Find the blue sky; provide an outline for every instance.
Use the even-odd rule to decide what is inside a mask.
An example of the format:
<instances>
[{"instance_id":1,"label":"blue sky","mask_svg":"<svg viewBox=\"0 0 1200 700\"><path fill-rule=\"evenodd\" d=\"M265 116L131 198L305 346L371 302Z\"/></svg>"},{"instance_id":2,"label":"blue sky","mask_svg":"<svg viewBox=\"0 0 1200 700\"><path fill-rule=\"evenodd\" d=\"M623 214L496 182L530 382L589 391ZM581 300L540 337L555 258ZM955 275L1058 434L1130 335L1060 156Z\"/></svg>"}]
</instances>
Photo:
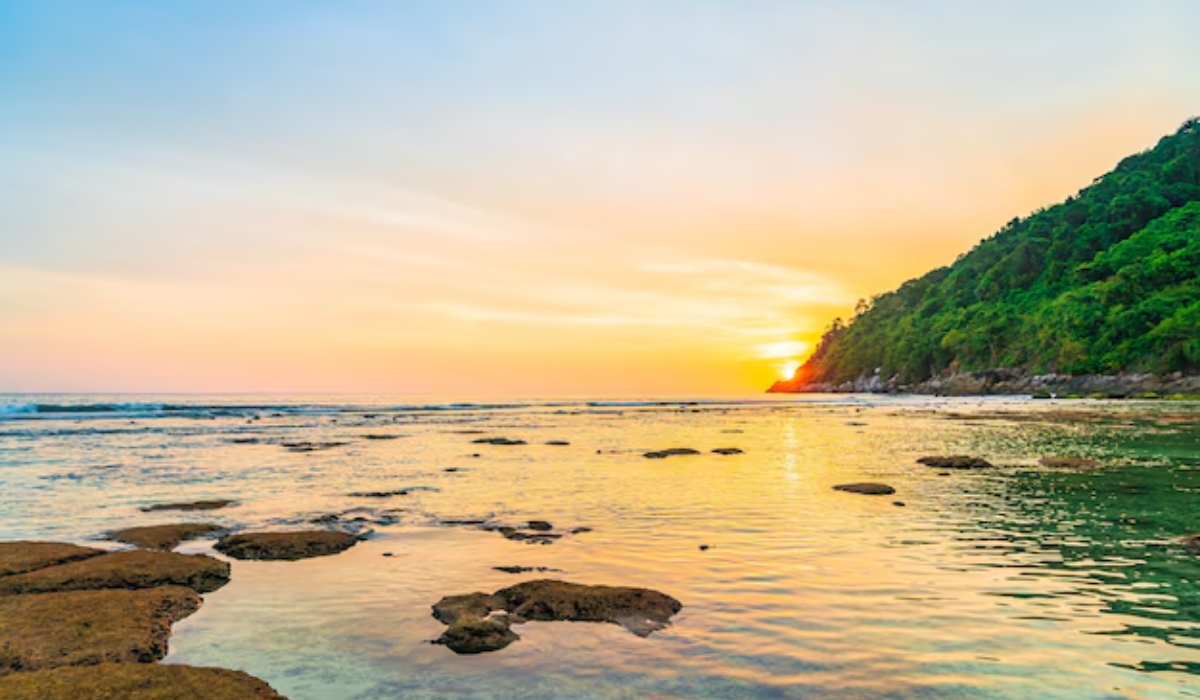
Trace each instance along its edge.
<instances>
[{"instance_id":1,"label":"blue sky","mask_svg":"<svg viewBox=\"0 0 1200 700\"><path fill-rule=\"evenodd\" d=\"M1200 4L1192 2L448 2L227 2L0 2L0 390L360 390L522 393L700 393L750 391L799 358L829 320L865 297L949 261L1010 218L1064 197L1200 110Z\"/></svg>"}]
</instances>

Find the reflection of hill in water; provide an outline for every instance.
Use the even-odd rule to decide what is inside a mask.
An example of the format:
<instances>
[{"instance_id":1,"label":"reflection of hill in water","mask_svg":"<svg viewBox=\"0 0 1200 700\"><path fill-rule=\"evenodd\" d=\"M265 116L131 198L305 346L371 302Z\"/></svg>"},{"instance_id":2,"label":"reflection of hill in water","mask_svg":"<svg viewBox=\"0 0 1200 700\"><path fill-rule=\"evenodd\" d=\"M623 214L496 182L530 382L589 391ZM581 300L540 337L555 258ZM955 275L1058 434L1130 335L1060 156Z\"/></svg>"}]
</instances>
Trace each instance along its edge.
<instances>
[{"instance_id":1,"label":"reflection of hill in water","mask_svg":"<svg viewBox=\"0 0 1200 700\"><path fill-rule=\"evenodd\" d=\"M1105 461L1106 466L1089 470L1016 467L972 480L954 479L964 491L948 513L965 532L957 540L956 569L1009 569L1001 588L990 593L1001 598L1024 601L1018 611L1038 610L1030 617L1063 622L1077 621L1080 632L1168 644L1194 659L1200 644L1200 557L1181 546L1179 537L1200 530L1200 431L1194 422L1139 418L1123 420L1028 431L1023 440L1030 455L1080 455L1081 448ZM1200 674L1200 662L1175 660L1169 650L1156 644L1144 648L1147 659L1138 665L1117 664L1146 671L1172 670ZM992 435L988 439L1005 441L1004 436Z\"/></svg>"}]
</instances>

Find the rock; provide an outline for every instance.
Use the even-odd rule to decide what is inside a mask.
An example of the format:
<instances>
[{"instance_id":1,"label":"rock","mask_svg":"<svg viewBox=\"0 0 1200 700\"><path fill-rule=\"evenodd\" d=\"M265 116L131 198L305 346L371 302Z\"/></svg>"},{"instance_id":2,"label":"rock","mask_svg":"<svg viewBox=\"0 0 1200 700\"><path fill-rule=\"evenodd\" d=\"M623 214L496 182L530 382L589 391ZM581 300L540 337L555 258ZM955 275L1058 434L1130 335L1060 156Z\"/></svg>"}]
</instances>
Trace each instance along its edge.
<instances>
[{"instance_id":1,"label":"rock","mask_svg":"<svg viewBox=\"0 0 1200 700\"><path fill-rule=\"evenodd\" d=\"M178 665L138 664L104 664L20 673L0 677L0 696L8 700L286 700L263 681L239 671Z\"/></svg>"},{"instance_id":2,"label":"rock","mask_svg":"<svg viewBox=\"0 0 1200 700\"><path fill-rule=\"evenodd\" d=\"M343 441L331 441L321 442L301 441L299 442L289 442L281 443L281 446L291 452L304 453L331 449L349 444Z\"/></svg>"},{"instance_id":3,"label":"rock","mask_svg":"<svg viewBox=\"0 0 1200 700\"><path fill-rule=\"evenodd\" d=\"M156 504L140 508L144 512L153 512L169 510L194 511L200 511L217 510L232 505L236 501L221 499L214 499L212 500L203 500L191 502L187 502Z\"/></svg>"},{"instance_id":4,"label":"rock","mask_svg":"<svg viewBox=\"0 0 1200 700\"><path fill-rule=\"evenodd\" d=\"M168 551L172 550L185 540L195 539L224 529L221 525L210 524L185 523L181 524L134 527L116 531L109 535L109 539L134 545L142 549Z\"/></svg>"},{"instance_id":5,"label":"rock","mask_svg":"<svg viewBox=\"0 0 1200 700\"><path fill-rule=\"evenodd\" d=\"M229 564L208 556L136 550L112 553L40 569L26 573L0 578L0 594L41 593L75 590L123 589L139 589L170 585L184 586L200 593L212 592L229 582Z\"/></svg>"},{"instance_id":6,"label":"rock","mask_svg":"<svg viewBox=\"0 0 1200 700\"><path fill-rule=\"evenodd\" d=\"M1085 458L1071 457L1044 457L1039 460L1040 464L1046 467L1055 468L1089 469L1097 467L1102 464L1097 460Z\"/></svg>"},{"instance_id":7,"label":"rock","mask_svg":"<svg viewBox=\"0 0 1200 700\"><path fill-rule=\"evenodd\" d=\"M1200 533L1196 533L1188 536L1182 539L1182 543L1185 548L1197 554L1200 554Z\"/></svg>"},{"instance_id":8,"label":"rock","mask_svg":"<svg viewBox=\"0 0 1200 700\"><path fill-rule=\"evenodd\" d=\"M233 444L258 444L260 441L260 439L256 437L236 437L229 440Z\"/></svg>"},{"instance_id":9,"label":"rock","mask_svg":"<svg viewBox=\"0 0 1200 700\"><path fill-rule=\"evenodd\" d=\"M569 531L572 534L581 534L593 532L593 528L584 526L579 526L581 527L576 527Z\"/></svg>"},{"instance_id":10,"label":"rock","mask_svg":"<svg viewBox=\"0 0 1200 700\"><path fill-rule=\"evenodd\" d=\"M562 572L562 570L550 567L539 566L537 567L515 566L497 566L492 568L497 571L513 574L536 572L542 573L549 572Z\"/></svg>"},{"instance_id":11,"label":"rock","mask_svg":"<svg viewBox=\"0 0 1200 700\"><path fill-rule=\"evenodd\" d=\"M567 441L561 440L552 440L544 443L549 446L568 446L571 444Z\"/></svg>"},{"instance_id":12,"label":"rock","mask_svg":"<svg viewBox=\"0 0 1200 700\"><path fill-rule=\"evenodd\" d=\"M550 522L541 520L532 520L527 523L528 529L540 532L545 532L553 530L553 526Z\"/></svg>"},{"instance_id":13,"label":"rock","mask_svg":"<svg viewBox=\"0 0 1200 700\"><path fill-rule=\"evenodd\" d=\"M668 449L647 452L642 456L652 459L664 459L671 456L699 455L700 451L690 448L670 448Z\"/></svg>"},{"instance_id":14,"label":"rock","mask_svg":"<svg viewBox=\"0 0 1200 700\"><path fill-rule=\"evenodd\" d=\"M981 458L963 455L954 455L952 456L930 456L919 458L917 462L924 465L941 469L978 469L993 468L992 464Z\"/></svg>"},{"instance_id":15,"label":"rock","mask_svg":"<svg viewBox=\"0 0 1200 700\"><path fill-rule=\"evenodd\" d=\"M519 638L510 629L511 624L524 621L581 621L619 624L639 636L646 636L668 624L671 617L682 608L682 604L670 596L647 589L584 585L551 580L536 580L505 588L491 595L480 593L446 597L433 606L433 616L449 626L437 641L460 653L477 653L501 649Z\"/></svg>"},{"instance_id":16,"label":"rock","mask_svg":"<svg viewBox=\"0 0 1200 700\"><path fill-rule=\"evenodd\" d=\"M166 656L171 624L195 612L201 604L201 596L187 588L167 586L140 590L102 590L76 591L0 597L0 664L0 675L15 671L28 671L76 665L91 665L105 662L150 663Z\"/></svg>"},{"instance_id":17,"label":"rock","mask_svg":"<svg viewBox=\"0 0 1200 700\"><path fill-rule=\"evenodd\" d=\"M398 439L401 435L389 434L364 434L362 437L367 440L373 440L377 441Z\"/></svg>"},{"instance_id":18,"label":"rock","mask_svg":"<svg viewBox=\"0 0 1200 700\"><path fill-rule=\"evenodd\" d=\"M460 468L456 467L449 467L443 469L443 472L448 473L456 473L460 471Z\"/></svg>"},{"instance_id":19,"label":"rock","mask_svg":"<svg viewBox=\"0 0 1200 700\"><path fill-rule=\"evenodd\" d=\"M540 544L544 545L551 544L562 537L561 534L542 532L529 533L516 530L512 528L500 528L498 531L508 540L523 542L527 544Z\"/></svg>"},{"instance_id":20,"label":"rock","mask_svg":"<svg viewBox=\"0 0 1200 700\"><path fill-rule=\"evenodd\" d=\"M411 490L406 488L393 490L375 491L351 492L346 496L358 498L384 498L396 496L406 496L410 494Z\"/></svg>"},{"instance_id":21,"label":"rock","mask_svg":"<svg viewBox=\"0 0 1200 700\"><path fill-rule=\"evenodd\" d=\"M447 625L452 625L462 620L473 618L485 618L496 608L491 596L483 593L473 593L471 594L444 597L433 606L433 617Z\"/></svg>"},{"instance_id":22,"label":"rock","mask_svg":"<svg viewBox=\"0 0 1200 700\"><path fill-rule=\"evenodd\" d=\"M363 533L367 524L378 526L391 526L401 522L401 509L376 509L364 507L355 507L341 512L324 514L308 519L307 523L316 525L331 526L338 531L358 535Z\"/></svg>"},{"instance_id":23,"label":"rock","mask_svg":"<svg viewBox=\"0 0 1200 700\"><path fill-rule=\"evenodd\" d=\"M218 551L236 559L247 560L283 560L290 561L336 554L348 549L358 542L358 538L351 534L324 530L240 533L222 537L214 547Z\"/></svg>"},{"instance_id":24,"label":"rock","mask_svg":"<svg viewBox=\"0 0 1200 700\"><path fill-rule=\"evenodd\" d=\"M82 560L106 554L103 550L56 542L14 541L12 542L0 542L0 577L11 576L70 562Z\"/></svg>"},{"instance_id":25,"label":"rock","mask_svg":"<svg viewBox=\"0 0 1200 700\"><path fill-rule=\"evenodd\" d=\"M705 544L701 544L700 546L699 544L699 550L702 551L706 551L710 549L710 545Z\"/></svg>"},{"instance_id":26,"label":"rock","mask_svg":"<svg viewBox=\"0 0 1200 700\"><path fill-rule=\"evenodd\" d=\"M893 501L892 505L893 505L897 507L905 507L906 503L902 501Z\"/></svg>"},{"instance_id":27,"label":"rock","mask_svg":"<svg viewBox=\"0 0 1200 700\"><path fill-rule=\"evenodd\" d=\"M502 609L519 618L536 621L576 621L607 622L621 625L638 636L645 636L667 625L671 617L682 609L682 604L670 596L649 589L585 585L552 580L538 580L515 585L497 592L494 597L502 601Z\"/></svg>"},{"instance_id":28,"label":"rock","mask_svg":"<svg viewBox=\"0 0 1200 700\"><path fill-rule=\"evenodd\" d=\"M499 650L504 648L520 638L510 630L511 621L502 618L482 617L465 619L450 625L438 638L435 643L444 645L458 654L475 654Z\"/></svg>"},{"instance_id":29,"label":"rock","mask_svg":"<svg viewBox=\"0 0 1200 700\"><path fill-rule=\"evenodd\" d=\"M885 484L866 482L861 482L857 483L843 484L832 486L834 490L865 495L891 495L897 492L894 488Z\"/></svg>"},{"instance_id":30,"label":"rock","mask_svg":"<svg viewBox=\"0 0 1200 700\"><path fill-rule=\"evenodd\" d=\"M503 437L492 437L490 438L480 438L472 441L473 444L482 444L507 446L527 445L526 441L518 439L511 439Z\"/></svg>"},{"instance_id":31,"label":"rock","mask_svg":"<svg viewBox=\"0 0 1200 700\"><path fill-rule=\"evenodd\" d=\"M744 452L742 449L734 447L727 447L723 448L717 448L712 450L713 453L720 455L732 455L743 454Z\"/></svg>"}]
</instances>

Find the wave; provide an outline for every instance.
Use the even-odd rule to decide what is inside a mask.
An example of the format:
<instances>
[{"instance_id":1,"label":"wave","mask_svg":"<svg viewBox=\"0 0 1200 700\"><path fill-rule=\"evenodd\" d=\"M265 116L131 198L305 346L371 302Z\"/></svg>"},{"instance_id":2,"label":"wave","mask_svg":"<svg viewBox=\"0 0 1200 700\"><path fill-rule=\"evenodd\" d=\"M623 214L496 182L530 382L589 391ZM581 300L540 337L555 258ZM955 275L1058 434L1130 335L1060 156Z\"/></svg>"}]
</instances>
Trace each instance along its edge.
<instances>
[{"instance_id":1,"label":"wave","mask_svg":"<svg viewBox=\"0 0 1200 700\"><path fill-rule=\"evenodd\" d=\"M202 400L194 402L138 401L88 401L86 397L65 397L61 400L39 401L32 397L0 396L0 421L66 418L74 419L159 418L189 418L291 416L309 416L357 414L369 419L378 415L463 414L477 414L547 410L595 412L640 408L673 410L818 402L811 397L786 402L779 399L660 399L600 400L572 399L498 402L435 402L406 404L318 402L215 402Z\"/></svg>"}]
</instances>

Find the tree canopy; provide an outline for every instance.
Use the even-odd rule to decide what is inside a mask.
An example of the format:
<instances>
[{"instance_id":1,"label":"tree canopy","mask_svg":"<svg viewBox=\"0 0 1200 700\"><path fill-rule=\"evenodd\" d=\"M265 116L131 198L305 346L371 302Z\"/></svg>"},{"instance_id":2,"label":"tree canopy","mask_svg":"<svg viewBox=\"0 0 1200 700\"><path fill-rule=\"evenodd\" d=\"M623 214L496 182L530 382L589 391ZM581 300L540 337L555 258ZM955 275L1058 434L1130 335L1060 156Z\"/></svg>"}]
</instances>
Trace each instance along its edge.
<instances>
[{"instance_id":1,"label":"tree canopy","mask_svg":"<svg viewBox=\"0 0 1200 700\"><path fill-rule=\"evenodd\" d=\"M875 372L907 382L920 382L944 371L1008 368L1069 374L1108 374L1131 371L1200 373L1200 119L1190 119L1150 150L1123 159L1116 168L1062 203L1013 220L947 267L939 268L859 305L853 319L833 321L811 358L798 370L795 382L842 382Z\"/></svg>"}]
</instances>

